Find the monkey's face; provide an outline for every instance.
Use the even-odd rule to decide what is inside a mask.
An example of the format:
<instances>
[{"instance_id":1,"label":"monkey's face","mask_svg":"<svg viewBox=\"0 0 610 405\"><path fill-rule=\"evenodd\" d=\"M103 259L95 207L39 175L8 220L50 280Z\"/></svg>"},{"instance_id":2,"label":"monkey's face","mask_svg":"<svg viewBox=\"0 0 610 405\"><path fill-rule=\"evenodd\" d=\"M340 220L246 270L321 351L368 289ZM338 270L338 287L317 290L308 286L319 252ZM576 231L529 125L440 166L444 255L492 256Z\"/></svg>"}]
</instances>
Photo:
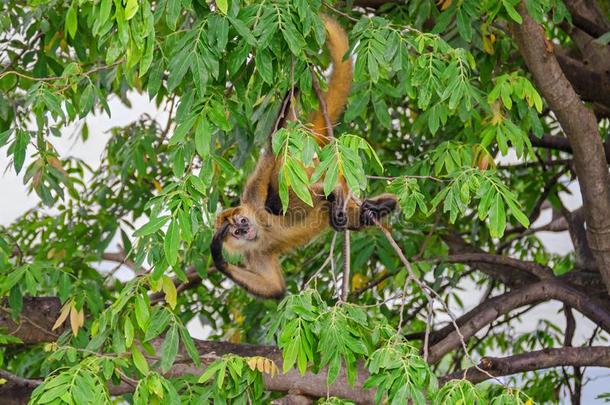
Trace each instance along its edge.
<instances>
[{"instance_id":1,"label":"monkey's face","mask_svg":"<svg viewBox=\"0 0 610 405\"><path fill-rule=\"evenodd\" d=\"M252 241L258 237L257 232L256 225L249 218L244 215L240 215L238 214L228 219L230 224L229 229L229 237L237 240Z\"/></svg>"},{"instance_id":2,"label":"monkey's face","mask_svg":"<svg viewBox=\"0 0 610 405\"><path fill-rule=\"evenodd\" d=\"M244 254L250 251L257 251L261 229L257 220L254 212L243 206L238 207L230 208L225 210L217 216L215 239L221 241L224 249L232 253L237 253Z\"/></svg>"}]
</instances>

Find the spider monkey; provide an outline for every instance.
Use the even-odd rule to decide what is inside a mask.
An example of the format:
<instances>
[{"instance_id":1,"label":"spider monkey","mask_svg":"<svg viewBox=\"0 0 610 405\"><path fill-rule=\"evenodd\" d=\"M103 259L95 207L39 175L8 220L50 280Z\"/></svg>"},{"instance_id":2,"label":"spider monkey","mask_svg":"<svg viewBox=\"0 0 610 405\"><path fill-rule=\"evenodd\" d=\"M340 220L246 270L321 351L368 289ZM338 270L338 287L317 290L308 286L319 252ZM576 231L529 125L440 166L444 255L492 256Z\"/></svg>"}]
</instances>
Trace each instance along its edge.
<instances>
[{"instance_id":1,"label":"spider monkey","mask_svg":"<svg viewBox=\"0 0 610 405\"><path fill-rule=\"evenodd\" d=\"M274 132L289 120L294 120L294 108L289 108L294 98L294 89L284 99L274 130L270 135L267 147L246 184L240 206L224 210L218 217L215 225L216 231L211 244L211 252L216 268L250 293L259 297L280 299L285 293L285 284L279 256L293 248L305 244L331 226L336 230L357 230L370 225L395 209L397 204L396 196L384 194L372 199L366 199L360 207L350 199L346 202L347 188L343 179L328 197L323 196L323 179L310 186L314 206L309 206L289 190L289 206L283 215L278 190L278 173L282 166L282 160L276 157L271 149L271 138ZM341 26L328 16L322 15L327 34L326 40L333 66L327 90L323 97L326 107L326 117L320 109L312 114L309 120L311 129L318 143L322 146L328 142L326 118L334 123L342 112L350 90L352 79L352 59L350 54L344 61L344 56L349 50L347 35ZM223 256L223 247L229 253L240 254L243 265L228 264ZM313 169L309 169L310 176Z\"/></svg>"}]
</instances>

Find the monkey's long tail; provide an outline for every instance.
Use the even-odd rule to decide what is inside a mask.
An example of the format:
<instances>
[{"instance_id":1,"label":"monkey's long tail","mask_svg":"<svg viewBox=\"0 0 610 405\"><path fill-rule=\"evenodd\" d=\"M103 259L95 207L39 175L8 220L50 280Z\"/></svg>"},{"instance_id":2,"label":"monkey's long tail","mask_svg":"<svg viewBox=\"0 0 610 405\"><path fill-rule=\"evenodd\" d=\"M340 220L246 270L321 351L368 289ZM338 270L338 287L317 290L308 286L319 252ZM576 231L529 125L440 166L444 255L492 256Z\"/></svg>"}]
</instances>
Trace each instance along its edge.
<instances>
[{"instance_id":1,"label":"monkey's long tail","mask_svg":"<svg viewBox=\"0 0 610 405\"><path fill-rule=\"evenodd\" d=\"M346 103L351 87L353 74L352 69L352 58L351 54L344 59L349 49L349 44L346 32L338 22L329 16L321 14L327 32L326 39L326 45L329 50L333 65L333 69L329 80L327 92L323 95L327 111L331 124L334 124L342 112ZM317 142L324 144L328 142L327 138L328 134L326 121L321 109L312 114L310 121L314 132L320 135Z\"/></svg>"}]
</instances>

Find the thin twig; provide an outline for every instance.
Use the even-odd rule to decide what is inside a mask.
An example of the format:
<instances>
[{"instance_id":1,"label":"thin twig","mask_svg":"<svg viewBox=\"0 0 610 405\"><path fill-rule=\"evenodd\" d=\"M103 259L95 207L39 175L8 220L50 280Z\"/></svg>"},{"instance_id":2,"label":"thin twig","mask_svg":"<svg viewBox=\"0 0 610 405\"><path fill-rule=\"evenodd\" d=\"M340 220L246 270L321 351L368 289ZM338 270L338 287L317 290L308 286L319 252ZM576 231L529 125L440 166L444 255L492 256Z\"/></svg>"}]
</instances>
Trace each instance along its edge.
<instances>
[{"instance_id":1,"label":"thin twig","mask_svg":"<svg viewBox=\"0 0 610 405\"><path fill-rule=\"evenodd\" d=\"M344 257L342 286L341 299L342 302L346 302L349 294L350 284L351 262L351 252L350 233L349 229L345 229L344 232L343 257ZM347 197L344 201L343 212L347 212L347 205L350 200L352 195L351 190Z\"/></svg>"},{"instance_id":2,"label":"thin twig","mask_svg":"<svg viewBox=\"0 0 610 405\"><path fill-rule=\"evenodd\" d=\"M374 216L372 219L375 224L382 232L398 256L407 271L407 279L412 281L417 284L425 295L429 302L432 301L432 295L438 298L450 319L453 326L460 340L461 345L465 355L471 363L473 367L491 378L496 380L504 386L502 382L487 371L479 367L478 363L475 363L468 351L464 337L458 325L455 317L451 312L449 308L440 295L433 289L417 278L409 261L405 256L402 250L393 237L390 231L380 223ZM354 196L354 200L359 206L363 204Z\"/></svg>"},{"instance_id":3,"label":"thin twig","mask_svg":"<svg viewBox=\"0 0 610 405\"><path fill-rule=\"evenodd\" d=\"M135 388L138 384L138 381L133 379L129 377L124 373L119 369L121 368L116 368L116 370L118 373L122 381L123 381L127 384Z\"/></svg>"},{"instance_id":4,"label":"thin twig","mask_svg":"<svg viewBox=\"0 0 610 405\"><path fill-rule=\"evenodd\" d=\"M350 276L350 252L351 248L350 243L350 231L346 229L343 233L344 235L343 253L344 259L343 273L342 288L341 297L341 301L346 302L348 297L349 292Z\"/></svg>"},{"instance_id":5,"label":"thin twig","mask_svg":"<svg viewBox=\"0 0 610 405\"><path fill-rule=\"evenodd\" d=\"M398 178L404 178L423 179L432 180L438 182L445 182L445 180L433 176L425 175L404 175L396 177L382 176L369 175L365 176L369 179L374 180L383 180L390 181L394 180Z\"/></svg>"},{"instance_id":6,"label":"thin twig","mask_svg":"<svg viewBox=\"0 0 610 405\"><path fill-rule=\"evenodd\" d=\"M429 341L431 329L433 312L433 308L434 300L428 301L428 312L425 333L423 347L423 358L427 363L429 351Z\"/></svg>"},{"instance_id":7,"label":"thin twig","mask_svg":"<svg viewBox=\"0 0 610 405\"><path fill-rule=\"evenodd\" d=\"M49 77L45 77L39 78L31 76L18 72L14 70L10 70L0 74L0 79L13 73L16 76L24 78L29 80L45 82L61 80L67 78L58 76ZM80 74L83 76L88 76L93 73L103 70L112 68L124 62L125 60L121 59L109 65L98 66Z\"/></svg>"},{"instance_id":8,"label":"thin twig","mask_svg":"<svg viewBox=\"0 0 610 405\"><path fill-rule=\"evenodd\" d=\"M353 17L346 13L341 11L330 4L326 2L323 2L323 5L331 10L336 13L339 14L353 22L359 22L359 20Z\"/></svg>"},{"instance_id":9,"label":"thin twig","mask_svg":"<svg viewBox=\"0 0 610 405\"><path fill-rule=\"evenodd\" d=\"M330 262L331 266L331 275L333 280L333 284L335 287L335 296L339 296L338 286L337 283L335 271L335 266L336 268L334 257L334 251L335 241L336 237L334 237L332 241L329 253L329 257L331 258Z\"/></svg>"},{"instance_id":10,"label":"thin twig","mask_svg":"<svg viewBox=\"0 0 610 405\"><path fill-rule=\"evenodd\" d=\"M313 280L318 277L318 276L322 271L331 261L333 257L332 254L329 254L324 262L321 266L309 279L305 284L303 289L305 289L311 282ZM332 251L332 247L334 246L337 235L337 233L333 233L333 235L331 243L331 253Z\"/></svg>"},{"instance_id":11,"label":"thin twig","mask_svg":"<svg viewBox=\"0 0 610 405\"><path fill-rule=\"evenodd\" d=\"M405 280L402 290L401 305L400 304L399 315L399 319L397 331L397 334L401 334L400 333L401 328L402 330L403 318L405 303L406 291L408 286L409 280L410 282L409 277L406 277Z\"/></svg>"},{"instance_id":12,"label":"thin twig","mask_svg":"<svg viewBox=\"0 0 610 405\"><path fill-rule=\"evenodd\" d=\"M160 143L164 143L163 142L166 138L173 122L173 117L172 117L175 104L176 96L172 96L168 118L165 129L162 131L160 139L161 139Z\"/></svg>"},{"instance_id":13,"label":"thin twig","mask_svg":"<svg viewBox=\"0 0 610 405\"><path fill-rule=\"evenodd\" d=\"M0 74L3 74L7 72L15 66L15 65L21 58L25 53L26 51L31 50L33 46L35 41L42 37L44 35L42 32L38 32L29 42L29 44L24 47L20 53L16 55L13 59L8 65L4 67Z\"/></svg>"}]
</instances>

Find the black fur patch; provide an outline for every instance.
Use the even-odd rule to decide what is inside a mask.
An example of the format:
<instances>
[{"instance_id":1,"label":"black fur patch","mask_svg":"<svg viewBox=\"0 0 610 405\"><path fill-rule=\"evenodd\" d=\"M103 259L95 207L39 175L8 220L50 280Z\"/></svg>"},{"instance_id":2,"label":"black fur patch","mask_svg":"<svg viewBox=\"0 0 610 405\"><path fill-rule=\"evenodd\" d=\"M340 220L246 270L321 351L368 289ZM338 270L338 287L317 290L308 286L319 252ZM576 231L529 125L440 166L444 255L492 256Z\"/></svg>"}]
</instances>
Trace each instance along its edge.
<instances>
[{"instance_id":1,"label":"black fur patch","mask_svg":"<svg viewBox=\"0 0 610 405\"><path fill-rule=\"evenodd\" d=\"M282 205L281 200L277 191L273 189L270 183L268 186L267 199L266 197L265 207L266 211L274 215L278 215L278 216L282 214Z\"/></svg>"}]
</instances>

